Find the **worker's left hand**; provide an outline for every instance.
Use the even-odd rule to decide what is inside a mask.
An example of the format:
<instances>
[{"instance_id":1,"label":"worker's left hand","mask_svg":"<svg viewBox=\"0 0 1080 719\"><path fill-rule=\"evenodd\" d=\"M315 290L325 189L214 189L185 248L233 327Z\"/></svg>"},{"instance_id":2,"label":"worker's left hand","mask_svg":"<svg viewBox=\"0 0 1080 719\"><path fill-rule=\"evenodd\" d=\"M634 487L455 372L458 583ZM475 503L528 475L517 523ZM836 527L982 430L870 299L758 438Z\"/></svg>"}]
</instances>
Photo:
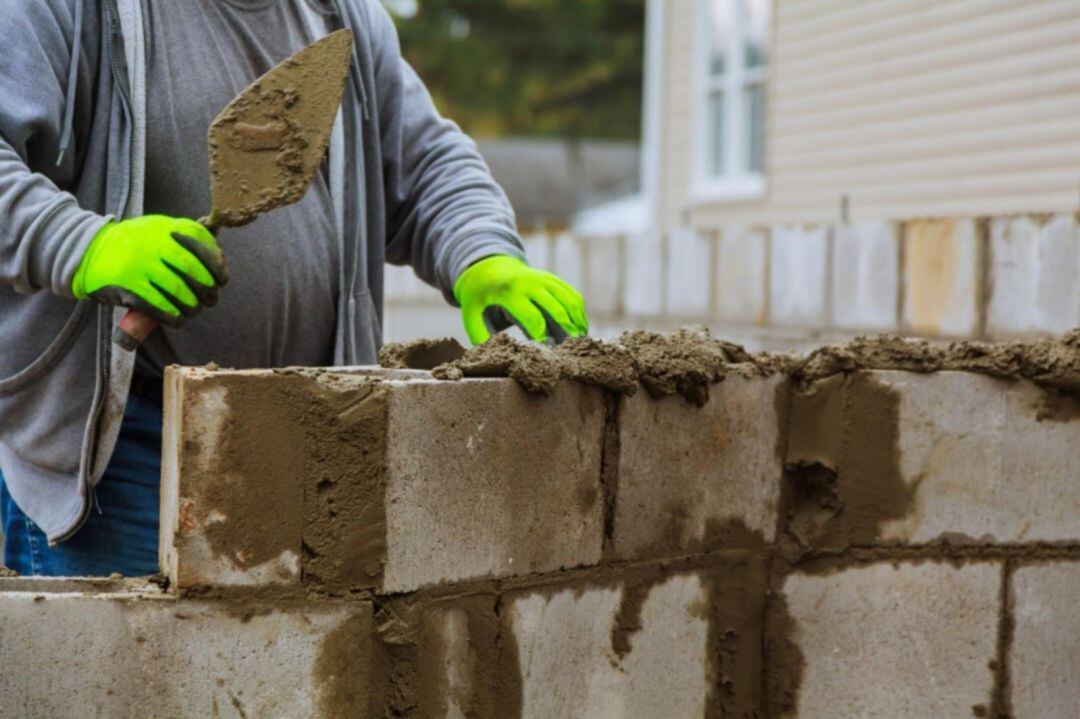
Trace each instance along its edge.
<instances>
[{"instance_id":1,"label":"worker's left hand","mask_svg":"<svg viewBox=\"0 0 1080 719\"><path fill-rule=\"evenodd\" d=\"M561 332L572 337L584 336L589 328L583 299L578 291L553 274L532 268L523 261L511 256L498 255L485 258L470 266L454 284L454 295L461 306L466 331L474 344L481 344L490 338L491 329L485 319L485 310L494 307L502 308L532 340L544 342L552 332ZM549 329L551 322L558 326Z\"/></svg>"}]
</instances>

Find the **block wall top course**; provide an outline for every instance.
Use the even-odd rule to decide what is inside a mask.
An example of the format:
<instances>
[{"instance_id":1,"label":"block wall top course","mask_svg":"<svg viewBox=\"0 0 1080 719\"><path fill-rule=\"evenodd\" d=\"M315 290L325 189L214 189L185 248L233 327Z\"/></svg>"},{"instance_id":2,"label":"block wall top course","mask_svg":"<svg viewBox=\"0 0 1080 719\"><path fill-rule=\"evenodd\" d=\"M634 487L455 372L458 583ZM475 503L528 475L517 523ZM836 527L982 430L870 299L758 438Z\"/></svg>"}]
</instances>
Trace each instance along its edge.
<instances>
[{"instance_id":1,"label":"block wall top course","mask_svg":"<svg viewBox=\"0 0 1080 719\"><path fill-rule=\"evenodd\" d=\"M478 379L455 384L414 376L381 381L367 374L310 371L229 373L198 369L170 371L167 385L172 429L166 442L162 548L164 568L177 588L201 586L315 585L338 591L368 589L383 592L409 591L424 585L553 570L597 562L603 541L603 506L600 465L605 409L600 391L562 382L546 399L530 395L506 380Z\"/></svg>"}]
</instances>

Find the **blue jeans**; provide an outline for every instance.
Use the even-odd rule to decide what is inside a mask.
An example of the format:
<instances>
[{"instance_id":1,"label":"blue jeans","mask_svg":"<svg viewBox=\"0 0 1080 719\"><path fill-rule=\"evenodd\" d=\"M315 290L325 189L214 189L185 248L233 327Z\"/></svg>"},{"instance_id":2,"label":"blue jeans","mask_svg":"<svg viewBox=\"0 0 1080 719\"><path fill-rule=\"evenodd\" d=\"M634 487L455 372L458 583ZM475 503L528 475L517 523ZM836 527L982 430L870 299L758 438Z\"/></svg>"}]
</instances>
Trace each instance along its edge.
<instances>
[{"instance_id":1,"label":"blue jeans","mask_svg":"<svg viewBox=\"0 0 1080 719\"><path fill-rule=\"evenodd\" d=\"M10 496L0 472L0 516L4 537L4 565L24 575L57 576L106 576L118 572L126 576L144 576L158 572L158 539L162 420L162 407L152 400L132 394L127 404L115 452L95 492L96 500L86 524L72 537L50 549L44 533L23 513Z\"/></svg>"}]
</instances>

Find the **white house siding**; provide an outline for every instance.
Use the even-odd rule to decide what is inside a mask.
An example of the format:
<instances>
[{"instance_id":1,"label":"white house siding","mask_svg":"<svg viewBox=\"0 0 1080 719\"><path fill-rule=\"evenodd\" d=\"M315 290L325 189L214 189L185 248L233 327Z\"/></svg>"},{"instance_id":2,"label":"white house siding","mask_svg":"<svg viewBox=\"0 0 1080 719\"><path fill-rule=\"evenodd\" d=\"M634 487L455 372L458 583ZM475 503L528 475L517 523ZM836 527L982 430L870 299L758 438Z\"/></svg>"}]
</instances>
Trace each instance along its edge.
<instances>
[{"instance_id":1,"label":"white house siding","mask_svg":"<svg viewBox=\"0 0 1080 719\"><path fill-rule=\"evenodd\" d=\"M667 26L661 220L668 227L690 224L699 227L836 221L842 195L849 195L851 218L878 220L1074 210L1080 201L1080 18L1078 0L780 0L776 3L768 101L765 198L747 202L694 202L690 160L699 149L693 136L695 47L696 0L666 0Z\"/></svg>"}]
</instances>

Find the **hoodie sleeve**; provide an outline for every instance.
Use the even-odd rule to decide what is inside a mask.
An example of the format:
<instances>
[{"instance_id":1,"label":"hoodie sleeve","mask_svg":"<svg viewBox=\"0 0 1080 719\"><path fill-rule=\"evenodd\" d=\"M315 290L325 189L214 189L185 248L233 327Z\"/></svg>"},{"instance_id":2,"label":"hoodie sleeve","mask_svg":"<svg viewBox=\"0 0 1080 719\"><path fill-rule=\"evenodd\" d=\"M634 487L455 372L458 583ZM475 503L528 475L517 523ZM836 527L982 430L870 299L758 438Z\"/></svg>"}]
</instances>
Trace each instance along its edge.
<instances>
[{"instance_id":1,"label":"hoodie sleeve","mask_svg":"<svg viewBox=\"0 0 1080 719\"><path fill-rule=\"evenodd\" d=\"M71 181L76 172L76 147L60 153L67 97L88 98L92 92L96 47L82 47L75 74L70 74L76 23L74 0L35 0L31 2L6 2L0 23L0 63L0 282L26 294L43 290L71 298L71 280L88 243L108 219L80 208L74 196L57 186ZM68 93L69 77L75 77L77 92ZM94 4L86 2L86 12L92 12ZM83 32L84 39L94 32Z\"/></svg>"},{"instance_id":2,"label":"hoodie sleeve","mask_svg":"<svg viewBox=\"0 0 1080 719\"><path fill-rule=\"evenodd\" d=\"M372 49L376 90L375 103L383 156L388 223L387 260L395 264L410 264L420 278L440 289L449 302L455 303L451 290L458 277L475 261L497 253L525 259L512 208L505 194L493 178L475 143L454 123L440 116L424 84L402 57L396 30L390 17L380 3L373 0L367 4L372 22Z\"/></svg>"}]
</instances>

